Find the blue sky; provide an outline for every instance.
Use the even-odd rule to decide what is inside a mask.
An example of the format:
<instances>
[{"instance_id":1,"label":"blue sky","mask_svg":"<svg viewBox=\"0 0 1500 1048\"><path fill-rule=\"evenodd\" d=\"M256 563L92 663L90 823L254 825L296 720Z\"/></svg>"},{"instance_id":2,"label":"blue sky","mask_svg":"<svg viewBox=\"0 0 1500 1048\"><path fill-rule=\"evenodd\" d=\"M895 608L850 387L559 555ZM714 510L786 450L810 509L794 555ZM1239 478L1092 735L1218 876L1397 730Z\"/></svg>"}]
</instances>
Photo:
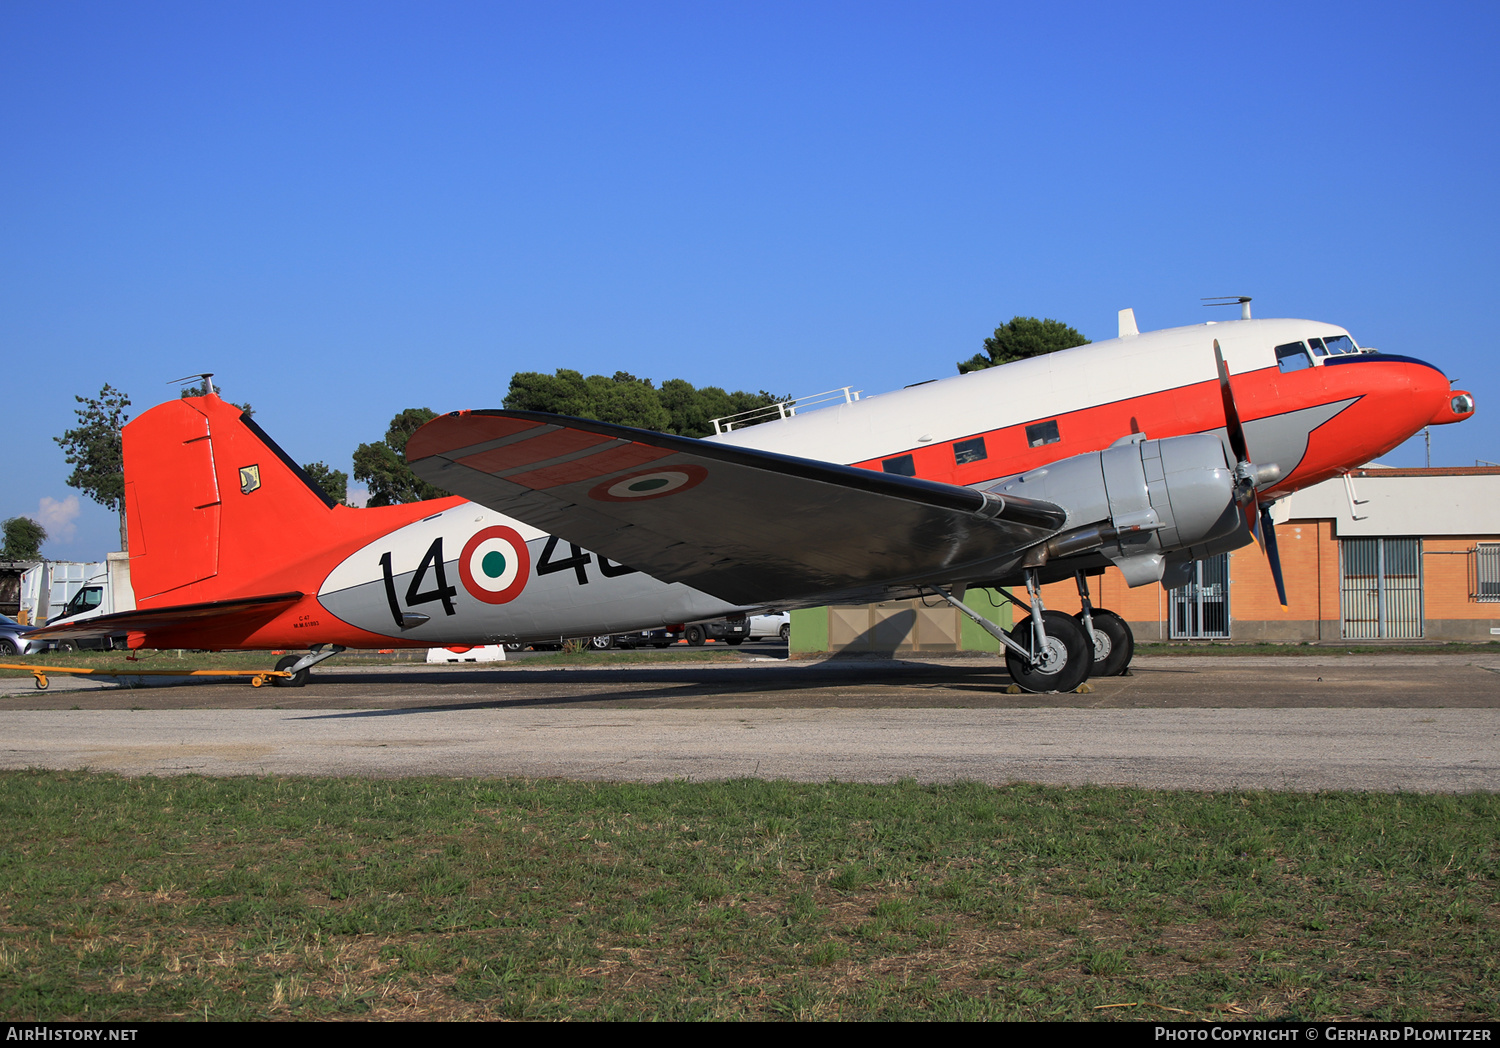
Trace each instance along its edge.
<instances>
[{"instance_id":1,"label":"blue sky","mask_svg":"<svg viewBox=\"0 0 1500 1048\"><path fill-rule=\"evenodd\" d=\"M54 559L96 559L116 544L113 517L85 499L70 519L66 463L52 438L73 425L74 398L109 382L131 394L136 413L177 394L169 379L207 369L297 459L348 468L351 451L409 405L445 410L499 406L512 372L566 367L799 395L848 384L874 392L952 373L996 325L1016 314L1058 317L1097 339L1114 335L1116 310L1132 305L1144 330L1234 316L1201 308L1201 296L1251 293L1257 315L1313 318L1346 325L1362 343L1434 361L1479 399L1476 419L1432 432L1434 465L1500 458L1500 385L1490 343L1497 297L1497 6L1490 4L275 3L10 3L0 6L0 359L4 360L6 454L0 457L0 516L52 514ZM1387 461L1421 465L1420 437Z\"/></svg>"}]
</instances>

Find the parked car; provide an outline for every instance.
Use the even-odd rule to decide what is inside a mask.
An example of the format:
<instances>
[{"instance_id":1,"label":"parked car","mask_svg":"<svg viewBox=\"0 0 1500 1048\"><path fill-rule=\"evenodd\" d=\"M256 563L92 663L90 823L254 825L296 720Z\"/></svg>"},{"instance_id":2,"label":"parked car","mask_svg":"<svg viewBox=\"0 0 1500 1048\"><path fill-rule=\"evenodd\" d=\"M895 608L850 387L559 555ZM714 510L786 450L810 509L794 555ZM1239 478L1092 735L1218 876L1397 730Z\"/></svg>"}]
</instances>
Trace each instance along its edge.
<instances>
[{"instance_id":1,"label":"parked car","mask_svg":"<svg viewBox=\"0 0 1500 1048\"><path fill-rule=\"evenodd\" d=\"M10 656L30 654L45 650L47 646L45 642L28 640L27 635L38 627L23 625L6 615L0 613L0 656Z\"/></svg>"},{"instance_id":2,"label":"parked car","mask_svg":"<svg viewBox=\"0 0 1500 1048\"><path fill-rule=\"evenodd\" d=\"M631 648L649 646L659 648L665 648L677 642L681 636L681 632L665 629L657 629L612 635L606 638L595 637L591 643L597 651L608 647ZM601 643L607 639L608 643Z\"/></svg>"},{"instance_id":3,"label":"parked car","mask_svg":"<svg viewBox=\"0 0 1500 1048\"><path fill-rule=\"evenodd\" d=\"M749 638L749 626L747 620L742 617L737 619L722 619L699 623L688 624L682 631L682 635L690 645L699 646L710 640L721 641L730 645L739 645Z\"/></svg>"},{"instance_id":4,"label":"parked car","mask_svg":"<svg viewBox=\"0 0 1500 1048\"><path fill-rule=\"evenodd\" d=\"M764 639L779 639L784 642L789 642L790 634L790 612L782 611L753 616L749 618L750 631L749 636L751 640Z\"/></svg>"}]
</instances>

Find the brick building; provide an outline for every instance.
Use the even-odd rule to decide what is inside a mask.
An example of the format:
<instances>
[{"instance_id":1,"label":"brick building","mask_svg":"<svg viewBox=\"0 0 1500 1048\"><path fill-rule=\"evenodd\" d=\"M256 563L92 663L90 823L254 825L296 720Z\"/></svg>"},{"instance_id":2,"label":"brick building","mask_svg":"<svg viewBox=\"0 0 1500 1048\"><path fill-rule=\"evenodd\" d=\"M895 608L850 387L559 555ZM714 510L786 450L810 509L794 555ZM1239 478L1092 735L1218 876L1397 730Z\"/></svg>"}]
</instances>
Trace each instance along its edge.
<instances>
[{"instance_id":1,"label":"brick building","mask_svg":"<svg viewBox=\"0 0 1500 1048\"><path fill-rule=\"evenodd\" d=\"M1291 495L1272 508L1289 605L1282 610L1266 559L1256 543L1198 564L1193 584L1168 591L1154 585L1130 589L1114 567L1090 581L1093 602L1126 618L1139 641L1207 639L1284 642L1402 639L1500 641L1500 468L1402 469L1368 467ZM816 608L793 612L793 652L868 651L932 652L997 649L996 642L951 609L932 600L894 602L851 608ZM1075 614L1080 609L1074 582L1066 581L1043 587L1047 607ZM982 612L1009 627L1012 609L984 598Z\"/></svg>"},{"instance_id":2,"label":"brick building","mask_svg":"<svg viewBox=\"0 0 1500 1048\"><path fill-rule=\"evenodd\" d=\"M1094 604L1115 611L1129 622L1138 640L1209 639L1285 642L1398 639L1485 641L1500 639L1500 468L1397 469L1368 467L1291 495L1272 508L1289 605L1281 609L1266 559L1255 543L1199 564L1195 583L1167 592L1157 585L1130 590L1113 567L1091 582ZM1048 606L1075 613L1079 606L1074 585L1062 582L1043 588Z\"/></svg>"}]
</instances>

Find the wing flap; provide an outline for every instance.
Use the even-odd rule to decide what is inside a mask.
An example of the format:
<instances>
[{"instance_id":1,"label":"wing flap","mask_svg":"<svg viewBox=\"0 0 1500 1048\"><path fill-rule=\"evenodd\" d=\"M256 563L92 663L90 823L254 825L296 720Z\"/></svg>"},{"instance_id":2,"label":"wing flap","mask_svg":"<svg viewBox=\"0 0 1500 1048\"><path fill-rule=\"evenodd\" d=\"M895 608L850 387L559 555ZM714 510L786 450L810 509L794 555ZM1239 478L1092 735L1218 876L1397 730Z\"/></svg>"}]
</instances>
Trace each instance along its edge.
<instances>
[{"instance_id":1,"label":"wing flap","mask_svg":"<svg viewBox=\"0 0 1500 1048\"><path fill-rule=\"evenodd\" d=\"M684 583L735 603L750 604L772 600L828 599L917 584L937 584L1001 574L1028 547L1057 532L1067 515L1052 503L998 497L973 489L598 422L527 412L480 411L442 416L415 433L407 445L407 460L422 479L668 582Z\"/></svg>"}]
</instances>

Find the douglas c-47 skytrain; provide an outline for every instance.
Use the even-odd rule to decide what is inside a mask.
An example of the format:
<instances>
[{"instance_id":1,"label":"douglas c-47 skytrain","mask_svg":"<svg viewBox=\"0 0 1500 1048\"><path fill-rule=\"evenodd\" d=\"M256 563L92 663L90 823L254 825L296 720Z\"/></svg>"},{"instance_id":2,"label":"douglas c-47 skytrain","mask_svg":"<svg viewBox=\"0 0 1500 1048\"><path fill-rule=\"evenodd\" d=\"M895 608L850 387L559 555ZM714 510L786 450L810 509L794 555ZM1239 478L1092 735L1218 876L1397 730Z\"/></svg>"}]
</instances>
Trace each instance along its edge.
<instances>
[{"instance_id":1,"label":"douglas c-47 skytrain","mask_svg":"<svg viewBox=\"0 0 1500 1048\"><path fill-rule=\"evenodd\" d=\"M1012 585L1028 615L1008 633L974 615L1001 640L1013 679L1028 691L1073 690L1092 673L1119 673L1134 647L1124 620L1087 602L1085 578L1114 563L1131 586L1185 582L1193 561L1261 539L1279 586L1281 579L1268 505L1284 495L1370 461L1429 425L1458 422L1473 414L1474 399L1425 361L1359 348L1344 328L1310 320L1243 320L1140 333L1125 310L1118 338L696 439L532 412L465 410L436 418L411 437L405 452L416 474L454 496L415 504L363 509L335 505L246 414L213 394L160 404L124 428L130 570L138 610L48 628L32 636L135 648L309 649L282 661L298 685L313 664L344 648L461 646L626 632L750 611L931 595L960 607L968 585ZM1078 618L1042 609L1040 584L1076 575L1086 601Z\"/></svg>"}]
</instances>

